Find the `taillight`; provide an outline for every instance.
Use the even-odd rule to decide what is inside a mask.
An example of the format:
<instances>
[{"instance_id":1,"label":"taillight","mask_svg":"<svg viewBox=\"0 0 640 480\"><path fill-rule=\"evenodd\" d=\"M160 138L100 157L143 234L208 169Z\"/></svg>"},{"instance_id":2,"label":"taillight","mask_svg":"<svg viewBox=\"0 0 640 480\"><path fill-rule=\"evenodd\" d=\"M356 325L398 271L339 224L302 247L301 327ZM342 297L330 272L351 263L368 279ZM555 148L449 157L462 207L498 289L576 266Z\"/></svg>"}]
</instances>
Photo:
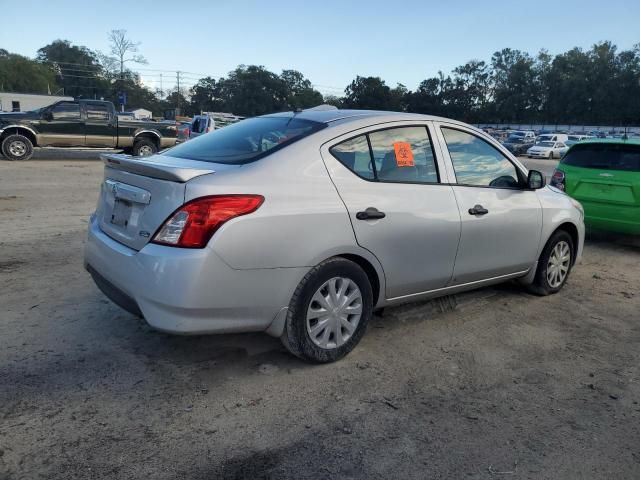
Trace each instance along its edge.
<instances>
[{"instance_id":1,"label":"taillight","mask_svg":"<svg viewBox=\"0 0 640 480\"><path fill-rule=\"evenodd\" d=\"M555 187L563 191L565 190L565 174L563 171L556 169L553 174L551 178L550 185Z\"/></svg>"},{"instance_id":2,"label":"taillight","mask_svg":"<svg viewBox=\"0 0 640 480\"><path fill-rule=\"evenodd\" d=\"M264 197L257 195L217 195L198 198L187 203L174 212L164 223L153 237L152 242L164 245L187 248L201 248L205 247L213 235L224 223L233 218L251 213L257 210L264 201Z\"/></svg>"}]
</instances>

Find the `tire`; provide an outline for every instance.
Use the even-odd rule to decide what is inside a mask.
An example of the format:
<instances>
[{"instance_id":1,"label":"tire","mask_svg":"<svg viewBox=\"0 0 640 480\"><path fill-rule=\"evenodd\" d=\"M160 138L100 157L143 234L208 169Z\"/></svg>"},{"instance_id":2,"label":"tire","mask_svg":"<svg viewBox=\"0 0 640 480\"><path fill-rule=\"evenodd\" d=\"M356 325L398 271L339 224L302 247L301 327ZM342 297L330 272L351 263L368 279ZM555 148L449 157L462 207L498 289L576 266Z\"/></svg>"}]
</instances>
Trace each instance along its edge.
<instances>
[{"instance_id":1,"label":"tire","mask_svg":"<svg viewBox=\"0 0 640 480\"><path fill-rule=\"evenodd\" d=\"M548 159L551 160L555 159L554 158L553 152L554 151L550 152Z\"/></svg>"},{"instance_id":2,"label":"tire","mask_svg":"<svg viewBox=\"0 0 640 480\"><path fill-rule=\"evenodd\" d=\"M158 149L156 143L151 140L147 138L140 138L135 141L133 147L132 152L134 156L149 156L157 153Z\"/></svg>"},{"instance_id":3,"label":"tire","mask_svg":"<svg viewBox=\"0 0 640 480\"><path fill-rule=\"evenodd\" d=\"M371 284L366 274L360 266L349 260L339 257L334 257L323 262L310 270L297 287L290 302L284 329L281 339L285 347L295 356L312 363L328 363L337 361L346 355L359 343L365 332L373 311L373 294ZM332 303L342 303L345 307L336 307L331 314ZM334 302L331 292L332 287L338 296L338 302ZM346 322L354 326L351 332L346 326ZM323 304L316 299L325 297ZM317 318L307 318L315 313ZM329 312L322 316L321 311ZM348 301L353 296L354 300Z\"/></svg>"},{"instance_id":4,"label":"tire","mask_svg":"<svg viewBox=\"0 0 640 480\"><path fill-rule=\"evenodd\" d=\"M33 154L33 145L30 139L20 134L14 134L6 137L2 142L1 149L4 156L9 160L28 160Z\"/></svg>"},{"instance_id":5,"label":"tire","mask_svg":"<svg viewBox=\"0 0 640 480\"><path fill-rule=\"evenodd\" d=\"M575 257L575 248L571 237L565 230L557 230L550 238L544 248L539 258L536 274L533 283L528 287L531 292L538 295L543 296L554 294L561 290L569 277ZM566 273L559 283L551 282L549 277L554 278L549 269L552 262L551 258L556 247L560 245L559 249L561 252L563 241L568 247L568 263L561 262L566 269Z\"/></svg>"}]
</instances>

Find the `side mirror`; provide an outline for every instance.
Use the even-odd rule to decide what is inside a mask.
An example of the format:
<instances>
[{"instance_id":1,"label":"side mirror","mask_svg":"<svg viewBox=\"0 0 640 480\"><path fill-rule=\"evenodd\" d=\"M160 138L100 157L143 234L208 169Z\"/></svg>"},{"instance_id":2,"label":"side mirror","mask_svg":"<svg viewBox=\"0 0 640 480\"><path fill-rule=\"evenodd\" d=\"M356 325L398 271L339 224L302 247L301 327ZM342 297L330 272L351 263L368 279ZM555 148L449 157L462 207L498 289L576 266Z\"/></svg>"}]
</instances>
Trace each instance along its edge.
<instances>
[{"instance_id":1,"label":"side mirror","mask_svg":"<svg viewBox=\"0 0 640 480\"><path fill-rule=\"evenodd\" d=\"M49 110L48 110L43 113L43 119L49 121L53 120L53 115L51 111Z\"/></svg>"},{"instance_id":2,"label":"side mirror","mask_svg":"<svg viewBox=\"0 0 640 480\"><path fill-rule=\"evenodd\" d=\"M545 185L545 178L543 174L539 171L535 170L530 170L528 173L527 183L527 187L533 190L543 188Z\"/></svg>"}]
</instances>

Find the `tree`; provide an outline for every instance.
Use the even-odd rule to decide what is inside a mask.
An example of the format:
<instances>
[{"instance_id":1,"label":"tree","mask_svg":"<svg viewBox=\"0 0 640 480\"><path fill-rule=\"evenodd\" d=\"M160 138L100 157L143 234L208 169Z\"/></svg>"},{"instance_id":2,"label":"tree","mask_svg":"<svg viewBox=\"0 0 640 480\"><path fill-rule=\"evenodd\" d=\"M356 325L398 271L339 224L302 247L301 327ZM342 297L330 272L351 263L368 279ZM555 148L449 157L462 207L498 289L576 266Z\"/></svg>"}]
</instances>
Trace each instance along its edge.
<instances>
[{"instance_id":1,"label":"tree","mask_svg":"<svg viewBox=\"0 0 640 480\"><path fill-rule=\"evenodd\" d=\"M199 80L191 89L191 99L190 104L192 110L198 113L202 111L219 111L224 109L224 102L220 96L220 91L221 89L219 84L213 77L206 77Z\"/></svg>"},{"instance_id":2,"label":"tree","mask_svg":"<svg viewBox=\"0 0 640 480\"><path fill-rule=\"evenodd\" d=\"M221 78L218 83L220 87L220 94L225 110L244 116L254 116L286 110L287 106L288 90L286 83L277 75L261 66L249 65L251 66L240 65L225 78Z\"/></svg>"},{"instance_id":3,"label":"tree","mask_svg":"<svg viewBox=\"0 0 640 480\"><path fill-rule=\"evenodd\" d=\"M127 31L122 29L110 30L108 37L110 44L110 52L117 60L119 65L120 75L122 77L124 73L126 64L131 62L139 64L147 64L147 60L141 55L137 54L140 42L135 42L127 38Z\"/></svg>"},{"instance_id":4,"label":"tree","mask_svg":"<svg viewBox=\"0 0 640 480\"><path fill-rule=\"evenodd\" d=\"M394 98L390 89L380 77L365 77L357 76L345 90L344 105L348 108L383 110L394 110Z\"/></svg>"},{"instance_id":5,"label":"tree","mask_svg":"<svg viewBox=\"0 0 640 480\"><path fill-rule=\"evenodd\" d=\"M283 70L280 76L288 91L286 102L288 109L293 110L308 108L319 105L323 103L323 97L321 93L313 89L311 82L305 78L303 74L295 70Z\"/></svg>"},{"instance_id":6,"label":"tree","mask_svg":"<svg viewBox=\"0 0 640 480\"><path fill-rule=\"evenodd\" d=\"M95 52L83 46L73 45L69 40L56 40L38 50L36 60L54 72L57 85L63 89L65 95L94 98L102 96L108 89L109 84L102 67Z\"/></svg>"},{"instance_id":7,"label":"tree","mask_svg":"<svg viewBox=\"0 0 640 480\"><path fill-rule=\"evenodd\" d=\"M5 50L0 51L0 91L9 91L21 93L34 93L45 94L54 92L56 88L55 73L48 67L23 56L15 54L10 54Z\"/></svg>"}]
</instances>

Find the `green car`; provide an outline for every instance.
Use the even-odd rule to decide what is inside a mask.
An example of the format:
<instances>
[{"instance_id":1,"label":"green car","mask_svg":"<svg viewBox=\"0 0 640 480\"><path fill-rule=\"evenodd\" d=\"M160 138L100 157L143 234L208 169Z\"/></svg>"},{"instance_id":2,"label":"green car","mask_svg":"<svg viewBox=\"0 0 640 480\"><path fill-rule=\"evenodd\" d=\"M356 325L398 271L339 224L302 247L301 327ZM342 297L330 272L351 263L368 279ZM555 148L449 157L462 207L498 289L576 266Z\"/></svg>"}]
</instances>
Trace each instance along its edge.
<instances>
[{"instance_id":1,"label":"green car","mask_svg":"<svg viewBox=\"0 0 640 480\"><path fill-rule=\"evenodd\" d=\"M550 184L566 193L583 204L585 215L585 224L590 227L632 234L640 234L640 139L600 139L586 140L573 145L564 156L554 173Z\"/></svg>"}]
</instances>

